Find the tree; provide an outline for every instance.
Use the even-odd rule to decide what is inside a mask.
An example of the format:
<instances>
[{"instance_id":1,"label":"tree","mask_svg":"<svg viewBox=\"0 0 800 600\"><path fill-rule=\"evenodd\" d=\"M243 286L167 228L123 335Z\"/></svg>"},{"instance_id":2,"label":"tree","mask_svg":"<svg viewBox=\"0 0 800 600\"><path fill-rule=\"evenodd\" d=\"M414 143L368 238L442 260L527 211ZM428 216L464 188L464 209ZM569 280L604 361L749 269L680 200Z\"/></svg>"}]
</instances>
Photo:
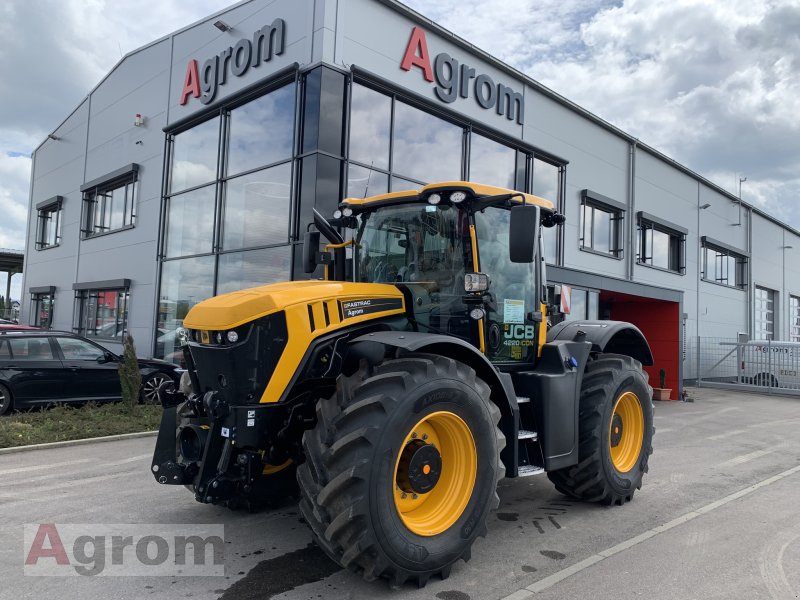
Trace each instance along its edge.
<instances>
[{"instance_id":1,"label":"tree","mask_svg":"<svg viewBox=\"0 0 800 600\"><path fill-rule=\"evenodd\" d=\"M142 381L133 338L130 334L125 337L123 356L118 366L121 384L123 402L128 408L132 413L137 405Z\"/></svg>"}]
</instances>

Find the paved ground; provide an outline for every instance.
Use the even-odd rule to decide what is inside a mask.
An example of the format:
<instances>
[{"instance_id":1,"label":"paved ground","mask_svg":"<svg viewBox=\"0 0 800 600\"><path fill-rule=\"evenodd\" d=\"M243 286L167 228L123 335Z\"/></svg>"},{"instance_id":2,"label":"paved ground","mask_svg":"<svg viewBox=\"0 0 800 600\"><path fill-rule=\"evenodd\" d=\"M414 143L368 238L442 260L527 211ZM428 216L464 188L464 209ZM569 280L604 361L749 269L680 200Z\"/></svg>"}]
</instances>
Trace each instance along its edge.
<instances>
[{"instance_id":1,"label":"paved ground","mask_svg":"<svg viewBox=\"0 0 800 600\"><path fill-rule=\"evenodd\" d=\"M800 595L800 399L692 389L696 403L656 403L656 448L645 484L632 503L619 509L574 503L557 494L544 476L501 482L501 509L490 517L489 536L476 542L470 563L458 563L448 581L431 581L425 589L392 590L383 582L367 584L335 566L310 543L310 536L295 507L253 515L197 504L184 488L157 486L148 471L153 438L20 453L0 456L0 598L126 599L139 598L334 599L387 598L457 600L611 598L693 599L697 598L790 599ZM225 525L226 577L23 577L23 523L69 523L221 523Z\"/></svg>"}]
</instances>

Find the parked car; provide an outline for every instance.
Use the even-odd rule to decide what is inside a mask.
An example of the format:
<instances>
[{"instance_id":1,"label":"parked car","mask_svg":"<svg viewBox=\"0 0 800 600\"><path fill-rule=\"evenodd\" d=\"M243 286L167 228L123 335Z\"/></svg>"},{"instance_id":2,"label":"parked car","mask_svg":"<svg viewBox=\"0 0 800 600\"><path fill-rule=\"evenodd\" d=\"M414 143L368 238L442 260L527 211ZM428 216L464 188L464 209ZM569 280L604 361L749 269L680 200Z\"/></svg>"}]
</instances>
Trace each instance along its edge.
<instances>
[{"instance_id":1,"label":"parked car","mask_svg":"<svg viewBox=\"0 0 800 600\"><path fill-rule=\"evenodd\" d=\"M116 401L121 399L121 387L118 368L121 358L93 341L72 333L55 331L0 331L0 416L15 407L19 408L61 402L86 401ZM168 381L179 382L181 372L176 365L163 361L138 359L142 376L141 403L156 403L158 387Z\"/></svg>"},{"instance_id":2,"label":"parked car","mask_svg":"<svg viewBox=\"0 0 800 600\"><path fill-rule=\"evenodd\" d=\"M17 330L38 330L38 328L31 326L17 323L17 322L6 319L0 319L0 331Z\"/></svg>"}]
</instances>

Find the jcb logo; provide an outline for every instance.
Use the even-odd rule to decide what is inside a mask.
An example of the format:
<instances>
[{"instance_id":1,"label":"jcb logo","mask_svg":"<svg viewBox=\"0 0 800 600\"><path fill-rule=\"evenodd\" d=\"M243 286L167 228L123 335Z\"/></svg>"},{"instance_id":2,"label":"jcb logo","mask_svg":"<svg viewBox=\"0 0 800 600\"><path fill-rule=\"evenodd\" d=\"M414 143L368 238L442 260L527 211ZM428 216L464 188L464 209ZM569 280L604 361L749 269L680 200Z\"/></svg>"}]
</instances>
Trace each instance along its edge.
<instances>
[{"instance_id":1,"label":"jcb logo","mask_svg":"<svg viewBox=\"0 0 800 600\"><path fill-rule=\"evenodd\" d=\"M505 328L505 339L530 339L535 337L535 326L529 325L515 324L517 325L510 325Z\"/></svg>"}]
</instances>

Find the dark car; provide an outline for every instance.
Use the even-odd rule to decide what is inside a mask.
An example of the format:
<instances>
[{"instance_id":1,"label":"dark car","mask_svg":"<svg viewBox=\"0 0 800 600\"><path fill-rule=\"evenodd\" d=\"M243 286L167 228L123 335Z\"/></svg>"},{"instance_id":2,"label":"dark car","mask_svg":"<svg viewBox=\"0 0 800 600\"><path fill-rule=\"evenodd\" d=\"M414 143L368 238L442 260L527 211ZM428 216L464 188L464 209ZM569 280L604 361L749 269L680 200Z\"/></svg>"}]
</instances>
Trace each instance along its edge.
<instances>
[{"instance_id":1,"label":"dark car","mask_svg":"<svg viewBox=\"0 0 800 600\"><path fill-rule=\"evenodd\" d=\"M121 400L121 387L118 369L121 358L94 342L76 334L66 332L38 331L0 331L0 415L7 413L13 406L18 408L59 402L112 401ZM174 365L165 361L138 359L142 380L140 398L143 403L156 403L158 386L168 381L178 383L181 371Z\"/></svg>"}]
</instances>

